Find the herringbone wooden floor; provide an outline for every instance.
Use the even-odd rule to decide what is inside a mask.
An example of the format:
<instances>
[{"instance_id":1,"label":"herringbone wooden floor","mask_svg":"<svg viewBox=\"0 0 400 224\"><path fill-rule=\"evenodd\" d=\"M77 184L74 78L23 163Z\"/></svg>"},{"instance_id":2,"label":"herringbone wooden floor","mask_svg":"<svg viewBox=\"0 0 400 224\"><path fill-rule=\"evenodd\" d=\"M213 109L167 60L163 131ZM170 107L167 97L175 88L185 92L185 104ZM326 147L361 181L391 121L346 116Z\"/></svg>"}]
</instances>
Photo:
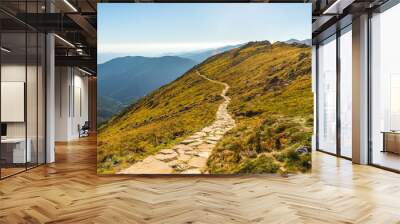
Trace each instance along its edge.
<instances>
[{"instance_id":1,"label":"herringbone wooden floor","mask_svg":"<svg viewBox=\"0 0 400 224\"><path fill-rule=\"evenodd\" d=\"M313 153L313 174L295 175L288 178L272 175L229 177L170 177L96 176L96 157L95 138L87 138L85 140L57 146L57 162L51 165L43 166L19 175L0 181L0 223L153 223L303 223L400 223L400 175L367 166L353 165L348 161L320 153Z\"/></svg>"}]
</instances>

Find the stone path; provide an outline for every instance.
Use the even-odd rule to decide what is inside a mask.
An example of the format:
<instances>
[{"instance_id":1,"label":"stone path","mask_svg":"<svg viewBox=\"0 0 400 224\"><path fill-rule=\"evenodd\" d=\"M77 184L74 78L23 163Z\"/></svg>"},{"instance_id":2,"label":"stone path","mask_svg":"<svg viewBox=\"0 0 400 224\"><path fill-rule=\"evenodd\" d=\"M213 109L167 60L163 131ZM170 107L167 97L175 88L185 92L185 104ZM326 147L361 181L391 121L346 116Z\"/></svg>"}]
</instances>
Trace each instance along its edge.
<instances>
[{"instance_id":1,"label":"stone path","mask_svg":"<svg viewBox=\"0 0 400 224\"><path fill-rule=\"evenodd\" d=\"M216 120L211 125L206 127L190 136L171 148L162 149L156 155L149 156L142 161L136 163L131 166L130 167L119 172L121 174L185 174L206 174L206 164L207 160L210 155L212 150L217 143L223 136L224 134L235 126L235 121L228 112L227 107L230 102L230 98L226 94L229 88L228 84L207 78L196 71L198 75L207 80L225 86L225 87L220 95L224 98L224 102L220 104L216 114Z\"/></svg>"}]
</instances>

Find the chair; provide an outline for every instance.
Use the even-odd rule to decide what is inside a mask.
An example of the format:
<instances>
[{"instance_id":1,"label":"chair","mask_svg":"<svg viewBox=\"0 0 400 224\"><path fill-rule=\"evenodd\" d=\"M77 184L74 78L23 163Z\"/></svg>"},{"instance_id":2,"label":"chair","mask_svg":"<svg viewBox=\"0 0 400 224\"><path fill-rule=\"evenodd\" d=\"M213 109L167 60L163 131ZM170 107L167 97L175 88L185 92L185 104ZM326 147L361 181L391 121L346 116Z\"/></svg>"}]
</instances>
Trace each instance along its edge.
<instances>
[{"instance_id":1,"label":"chair","mask_svg":"<svg viewBox=\"0 0 400 224\"><path fill-rule=\"evenodd\" d=\"M78 126L79 136L79 138L84 137L90 136L89 135L90 124L89 121L85 121L85 122L82 126L81 128L79 124Z\"/></svg>"}]
</instances>

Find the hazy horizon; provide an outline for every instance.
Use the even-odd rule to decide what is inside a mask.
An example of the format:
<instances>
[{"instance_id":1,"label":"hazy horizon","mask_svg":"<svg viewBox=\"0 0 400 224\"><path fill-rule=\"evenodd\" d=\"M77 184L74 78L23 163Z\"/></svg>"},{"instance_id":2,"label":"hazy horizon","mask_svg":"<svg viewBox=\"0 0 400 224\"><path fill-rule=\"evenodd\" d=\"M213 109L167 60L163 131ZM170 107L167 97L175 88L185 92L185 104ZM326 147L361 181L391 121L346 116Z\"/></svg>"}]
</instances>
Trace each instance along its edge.
<instances>
[{"instance_id":1,"label":"hazy horizon","mask_svg":"<svg viewBox=\"0 0 400 224\"><path fill-rule=\"evenodd\" d=\"M241 45L248 43L249 42L245 42L243 43L233 44L229 45L225 45L217 47L212 48L208 48L196 50L192 50L188 49L187 51L174 52L162 53L151 55L137 55L122 53L109 54L105 53L101 54L98 54L97 63L98 64L102 64L117 58L128 57L147 57L151 58L151 57L155 58L167 56L175 56L184 57L181 55L189 53L199 53L224 47L230 46ZM296 38L290 38L286 40L278 40L274 42L271 42L272 44L279 41L283 42ZM300 40L298 41L310 40L312 39L305 39L304 40ZM255 40L258 41L266 41L264 40Z\"/></svg>"},{"instance_id":2,"label":"hazy horizon","mask_svg":"<svg viewBox=\"0 0 400 224\"><path fill-rule=\"evenodd\" d=\"M243 43L241 43L224 45L213 47L200 49L196 49L192 50L188 49L184 51L168 52L162 52L158 53L156 52L153 54L140 55L128 53L106 53L98 54L98 64L101 64L114 59L116 58L125 57L134 57L138 56L145 57L153 57L174 56L179 56L183 54L190 53L198 53L210 50L218 49L219 48L229 46L233 46L241 44L246 44L247 42Z\"/></svg>"}]
</instances>

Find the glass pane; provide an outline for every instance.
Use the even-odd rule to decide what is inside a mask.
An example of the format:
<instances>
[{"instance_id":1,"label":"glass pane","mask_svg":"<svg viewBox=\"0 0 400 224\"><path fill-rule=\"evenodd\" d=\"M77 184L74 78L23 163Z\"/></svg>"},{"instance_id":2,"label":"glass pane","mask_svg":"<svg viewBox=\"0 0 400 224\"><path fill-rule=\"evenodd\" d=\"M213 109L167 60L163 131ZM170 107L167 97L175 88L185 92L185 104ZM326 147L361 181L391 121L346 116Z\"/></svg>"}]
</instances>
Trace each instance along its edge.
<instances>
[{"instance_id":1,"label":"glass pane","mask_svg":"<svg viewBox=\"0 0 400 224\"><path fill-rule=\"evenodd\" d=\"M393 169L400 170L400 107L399 103L400 95L400 64L398 60L398 53L400 50L400 42L399 44L400 34L397 29L400 18L400 5L397 5L392 8L380 14L375 15L372 19L372 81L371 105L372 111L371 115L372 125L372 163Z\"/></svg>"},{"instance_id":2,"label":"glass pane","mask_svg":"<svg viewBox=\"0 0 400 224\"><path fill-rule=\"evenodd\" d=\"M22 33L1 33L1 42L2 48L1 52L2 56L1 67L1 121L2 125L1 148L1 155L2 177L8 176L25 170L26 162L31 160L30 150L26 151L26 134L25 103L26 81L26 34L21 32Z\"/></svg>"},{"instance_id":3,"label":"glass pane","mask_svg":"<svg viewBox=\"0 0 400 224\"><path fill-rule=\"evenodd\" d=\"M352 157L352 35L351 29L345 33L341 35L340 40L340 70L341 68L340 77L340 109L341 131L341 155L350 158Z\"/></svg>"},{"instance_id":4,"label":"glass pane","mask_svg":"<svg viewBox=\"0 0 400 224\"><path fill-rule=\"evenodd\" d=\"M38 151L37 137L38 127L38 118L37 120L38 112L37 102L38 94L37 96L38 90L37 86L38 74L38 69L37 65L38 61L38 56L37 58L38 50L37 51L38 40L37 33L31 32L26 34L28 39L27 46L27 82L26 81L27 89L26 99L27 103L27 141L28 147L27 149L31 151L28 155L31 157L28 161L27 168L33 167L37 165Z\"/></svg>"},{"instance_id":5,"label":"glass pane","mask_svg":"<svg viewBox=\"0 0 400 224\"><path fill-rule=\"evenodd\" d=\"M319 149L332 153L336 153L336 42L335 37L333 37L325 43L321 45L318 50L318 119L318 145Z\"/></svg>"},{"instance_id":6,"label":"glass pane","mask_svg":"<svg viewBox=\"0 0 400 224\"><path fill-rule=\"evenodd\" d=\"M16 173L45 162L45 78L44 74L45 56L45 35L38 33L34 30L30 29L22 22L14 19L5 14L0 11L1 51L2 58L0 62L1 68L1 104L2 140L0 146L0 169L2 178ZM1 1L0 6L10 12L21 15L26 12L29 13L41 13L45 12L45 0L38 1ZM36 23L32 18L28 18L31 22Z\"/></svg>"},{"instance_id":7,"label":"glass pane","mask_svg":"<svg viewBox=\"0 0 400 224\"><path fill-rule=\"evenodd\" d=\"M40 33L38 36L39 40L38 41L38 78L38 163L41 164L45 163L45 56L46 58L45 49L45 35Z\"/></svg>"}]
</instances>

